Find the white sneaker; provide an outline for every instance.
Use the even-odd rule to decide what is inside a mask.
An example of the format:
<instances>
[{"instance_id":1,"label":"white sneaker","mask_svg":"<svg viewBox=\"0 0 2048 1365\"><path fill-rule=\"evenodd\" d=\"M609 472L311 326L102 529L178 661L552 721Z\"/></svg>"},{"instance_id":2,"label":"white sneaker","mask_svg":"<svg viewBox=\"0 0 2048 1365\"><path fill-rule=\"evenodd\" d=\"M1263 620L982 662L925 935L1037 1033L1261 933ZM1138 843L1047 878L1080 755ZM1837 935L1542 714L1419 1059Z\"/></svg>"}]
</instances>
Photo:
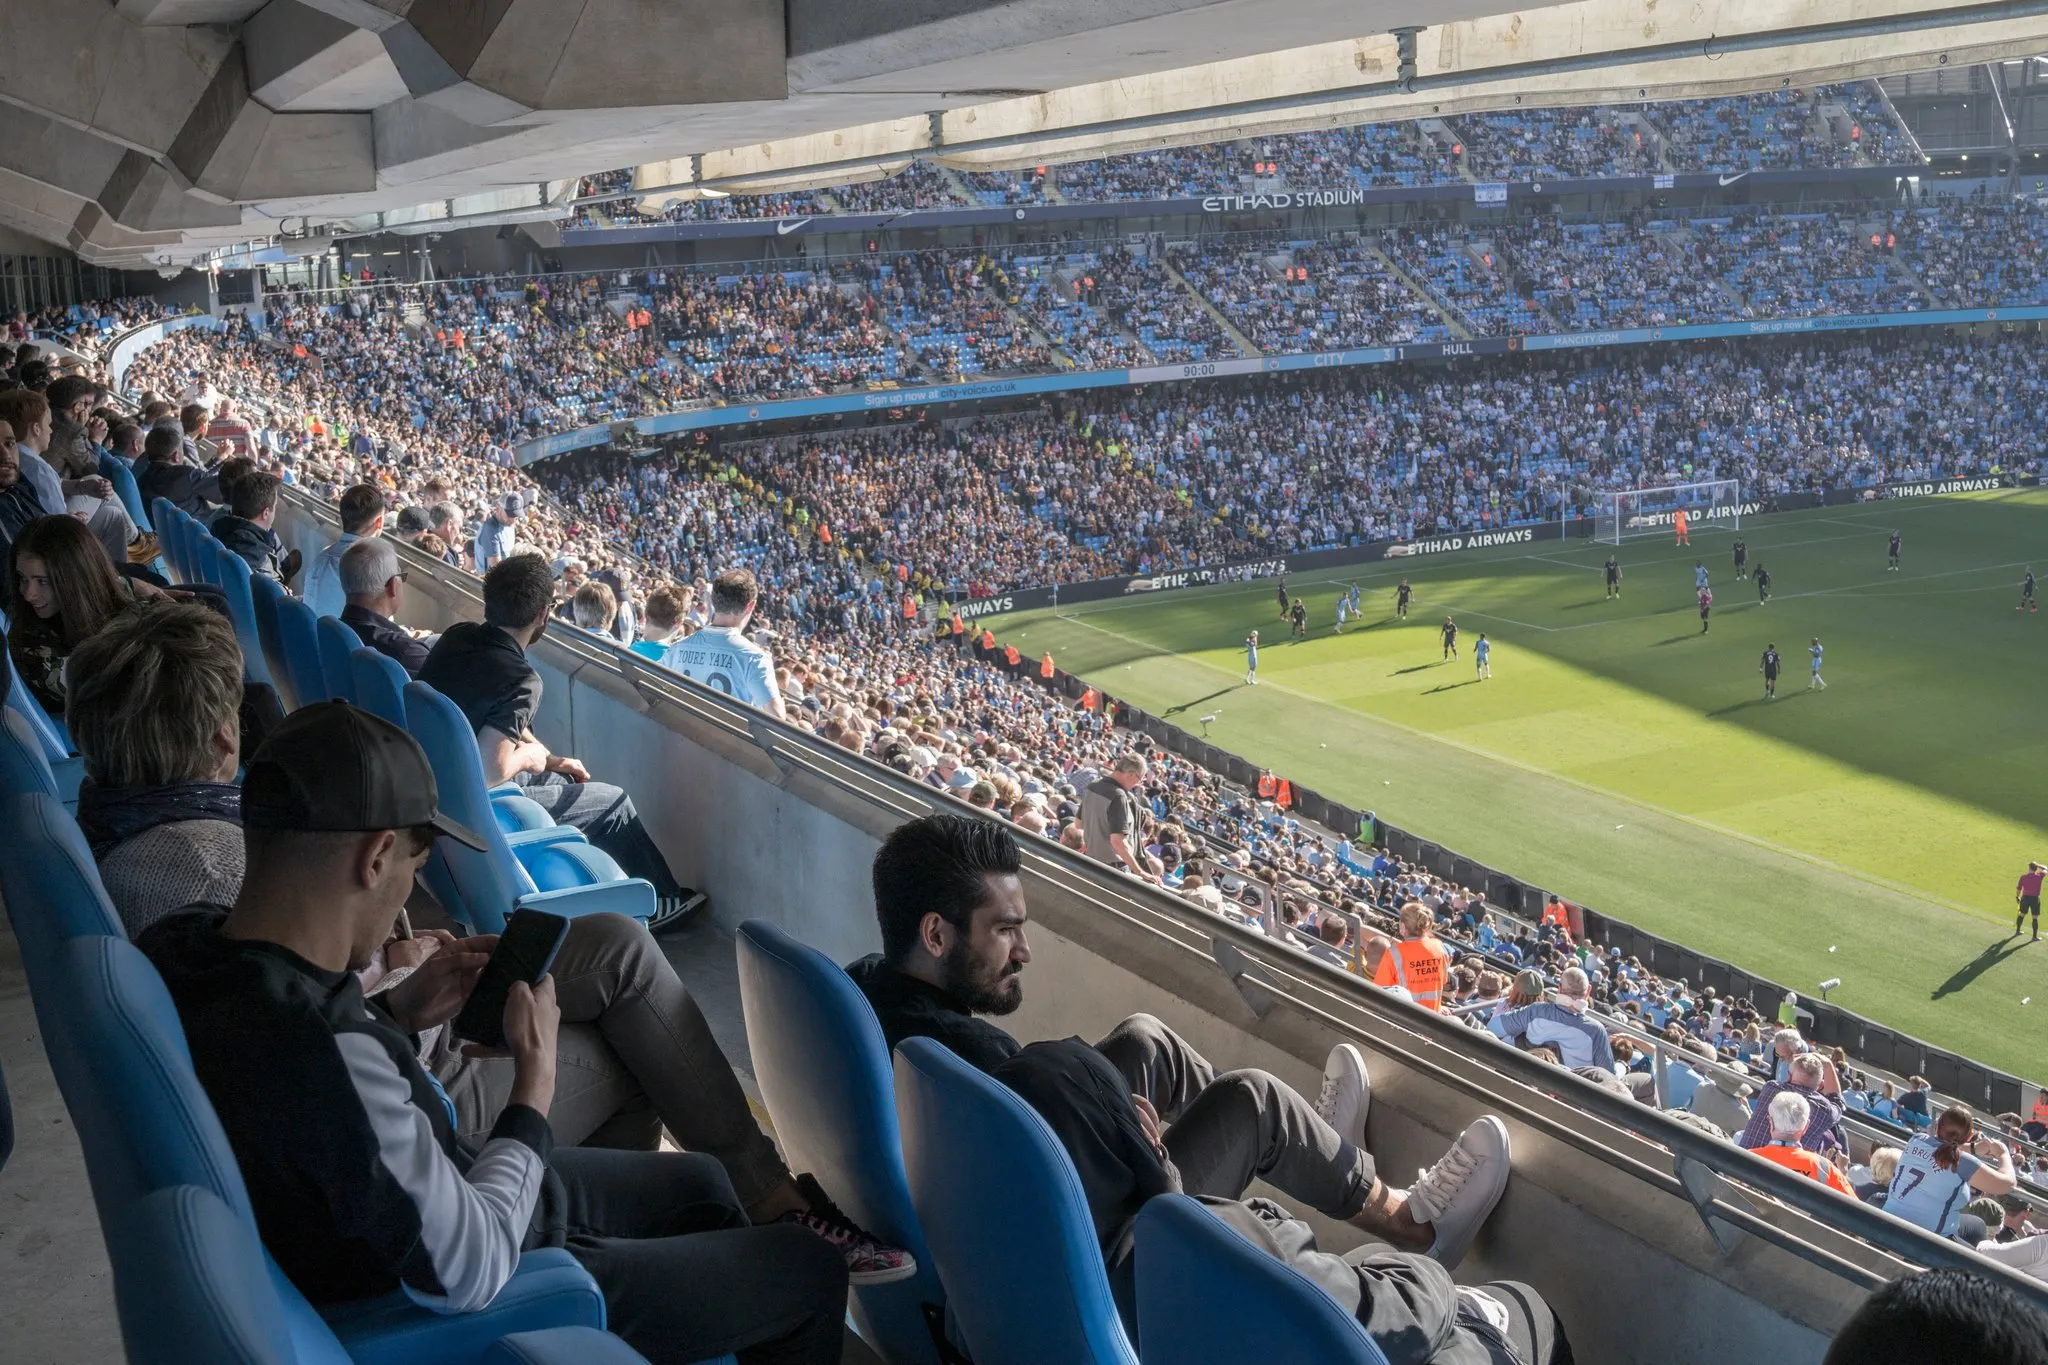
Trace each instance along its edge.
<instances>
[{"instance_id":1,"label":"white sneaker","mask_svg":"<svg viewBox=\"0 0 2048 1365\"><path fill-rule=\"evenodd\" d=\"M1507 1129L1499 1118L1486 1115L1469 1125L1435 1166L1421 1172L1408 1193L1408 1208L1416 1220L1431 1223L1436 1235L1428 1254L1448 1270L1456 1267L1466 1253L1478 1229L1495 1208L1504 1191L1510 1169L1510 1143Z\"/></svg>"},{"instance_id":2,"label":"white sneaker","mask_svg":"<svg viewBox=\"0 0 2048 1365\"><path fill-rule=\"evenodd\" d=\"M1327 1059L1319 1095L1314 1106L1316 1112L1342 1137L1356 1147L1363 1147L1366 1122L1370 1101L1370 1081L1362 1055L1356 1046L1344 1042L1332 1048Z\"/></svg>"}]
</instances>

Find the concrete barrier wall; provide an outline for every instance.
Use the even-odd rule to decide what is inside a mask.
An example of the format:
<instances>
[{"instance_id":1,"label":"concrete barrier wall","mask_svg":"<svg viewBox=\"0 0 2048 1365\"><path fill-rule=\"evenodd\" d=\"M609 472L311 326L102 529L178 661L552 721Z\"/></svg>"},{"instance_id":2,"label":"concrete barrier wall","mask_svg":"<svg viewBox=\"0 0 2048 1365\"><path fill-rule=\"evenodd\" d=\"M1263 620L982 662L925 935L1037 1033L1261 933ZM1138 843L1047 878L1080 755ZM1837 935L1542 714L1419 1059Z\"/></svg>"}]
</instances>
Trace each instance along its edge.
<instances>
[{"instance_id":1,"label":"concrete barrier wall","mask_svg":"<svg viewBox=\"0 0 2048 1365\"><path fill-rule=\"evenodd\" d=\"M1034 923L1024 1009L1005 1023L1020 1037L1100 1036L1125 1015L1144 1010L1167 1020L1222 1067L1265 1067L1312 1094L1332 1044L1350 1039L1365 1048L1375 1084L1368 1143L1389 1183L1405 1186L1471 1118L1490 1111L1507 1119L1515 1145L1517 1178L1459 1278L1529 1280L1553 1299L1584 1361L1718 1365L1732 1358L1814 1363L1868 1286L1902 1272L1906 1262L1753 1193L1728 1216L1748 1222L1724 1252L1674 1177L1675 1125L1469 1031L1421 1012L1162 893L1115 876L1047 842L1027 838L1026 888ZM765 917L843 962L879 946L866 870L880 839L899 822L951 803L895 774L690 686L628 653L565 628L544 638L531 653L546 688L535 732L555 750L580 757L597 776L627 788L682 880L707 890L720 925ZM409 557L410 623L432 627L481 615L476 578ZM1731 1149L1711 1146L1714 1161L1759 1169L1744 1182L1767 1189L1783 1175L1789 1204L1834 1196ZM335 534L327 513L292 500L279 530L309 554ZM1263 984L1243 991L1217 962L1235 950L1250 957ZM1332 1250L1357 1244L1356 1230L1319 1222L1319 1234Z\"/></svg>"}]
</instances>

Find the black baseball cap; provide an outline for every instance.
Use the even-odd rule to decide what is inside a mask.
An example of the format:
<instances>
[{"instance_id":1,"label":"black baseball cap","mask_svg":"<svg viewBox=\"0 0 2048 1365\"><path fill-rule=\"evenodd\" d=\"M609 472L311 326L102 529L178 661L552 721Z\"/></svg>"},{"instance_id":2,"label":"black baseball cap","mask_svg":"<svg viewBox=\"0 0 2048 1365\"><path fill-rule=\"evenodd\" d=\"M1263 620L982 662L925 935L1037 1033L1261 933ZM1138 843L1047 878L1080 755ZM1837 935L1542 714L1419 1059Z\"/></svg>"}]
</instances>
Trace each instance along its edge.
<instances>
[{"instance_id":1,"label":"black baseball cap","mask_svg":"<svg viewBox=\"0 0 2048 1365\"><path fill-rule=\"evenodd\" d=\"M422 748L404 729L340 700L302 707L275 729L258 748L248 764L242 790L242 814L244 827L299 832L358 832L426 826L479 852L488 849L482 837L439 811L435 774Z\"/></svg>"}]
</instances>

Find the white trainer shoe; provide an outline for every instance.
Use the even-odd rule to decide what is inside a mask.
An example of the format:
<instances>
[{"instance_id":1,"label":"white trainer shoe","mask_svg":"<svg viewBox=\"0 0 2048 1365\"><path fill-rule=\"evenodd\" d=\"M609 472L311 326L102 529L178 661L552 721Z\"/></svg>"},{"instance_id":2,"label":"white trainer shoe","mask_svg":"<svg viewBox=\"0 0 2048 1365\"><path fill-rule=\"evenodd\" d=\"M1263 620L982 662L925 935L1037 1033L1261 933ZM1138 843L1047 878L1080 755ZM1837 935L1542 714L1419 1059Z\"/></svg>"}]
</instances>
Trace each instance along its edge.
<instances>
[{"instance_id":1,"label":"white trainer shoe","mask_svg":"<svg viewBox=\"0 0 2048 1365\"><path fill-rule=\"evenodd\" d=\"M1342 1137L1356 1147L1363 1147L1366 1122L1370 1101L1370 1081L1362 1054L1354 1044L1342 1043L1332 1048L1327 1059L1319 1094L1314 1106L1317 1113Z\"/></svg>"},{"instance_id":2,"label":"white trainer shoe","mask_svg":"<svg viewBox=\"0 0 2048 1365\"><path fill-rule=\"evenodd\" d=\"M1510 1139L1504 1123L1496 1117L1485 1115L1468 1126L1436 1165L1421 1173L1408 1192L1408 1208L1416 1219L1433 1225L1436 1236L1428 1254L1449 1269L1455 1269L1466 1253L1476 1233L1499 1202L1510 1172Z\"/></svg>"}]
</instances>

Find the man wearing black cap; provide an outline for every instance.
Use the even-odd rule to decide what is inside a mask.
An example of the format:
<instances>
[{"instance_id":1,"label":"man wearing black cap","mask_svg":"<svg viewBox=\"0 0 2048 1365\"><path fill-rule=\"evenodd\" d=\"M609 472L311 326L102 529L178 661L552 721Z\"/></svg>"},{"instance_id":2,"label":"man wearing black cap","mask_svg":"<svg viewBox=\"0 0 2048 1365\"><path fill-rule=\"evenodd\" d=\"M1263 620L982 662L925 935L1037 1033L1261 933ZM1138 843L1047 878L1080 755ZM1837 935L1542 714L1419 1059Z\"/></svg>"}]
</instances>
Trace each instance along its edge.
<instances>
[{"instance_id":1,"label":"man wearing black cap","mask_svg":"<svg viewBox=\"0 0 2048 1365\"><path fill-rule=\"evenodd\" d=\"M140 939L177 1002L197 1071L235 1151L267 1248L314 1304L364 1298L400 1287L440 1313L476 1312L491 1302L529 1248L566 1245L600 1283L612 1328L655 1363L697 1361L735 1348L746 1362L838 1362L847 1278L845 1262L829 1242L794 1223L751 1228L719 1162L702 1154L555 1149L547 1115L553 1098L557 1015L552 980L512 987L503 1021L515 1082L488 1140L473 1151L455 1136L451 1107L418 1060L411 1033L455 1019L489 957L492 939L464 939L427 958L408 979L366 1002L357 974L392 933L417 869L438 836L481 847L478 836L438 812L435 778L422 750L402 729L338 701L300 709L249 760L242 796L247 868L235 905L164 919Z\"/></svg>"}]
</instances>

